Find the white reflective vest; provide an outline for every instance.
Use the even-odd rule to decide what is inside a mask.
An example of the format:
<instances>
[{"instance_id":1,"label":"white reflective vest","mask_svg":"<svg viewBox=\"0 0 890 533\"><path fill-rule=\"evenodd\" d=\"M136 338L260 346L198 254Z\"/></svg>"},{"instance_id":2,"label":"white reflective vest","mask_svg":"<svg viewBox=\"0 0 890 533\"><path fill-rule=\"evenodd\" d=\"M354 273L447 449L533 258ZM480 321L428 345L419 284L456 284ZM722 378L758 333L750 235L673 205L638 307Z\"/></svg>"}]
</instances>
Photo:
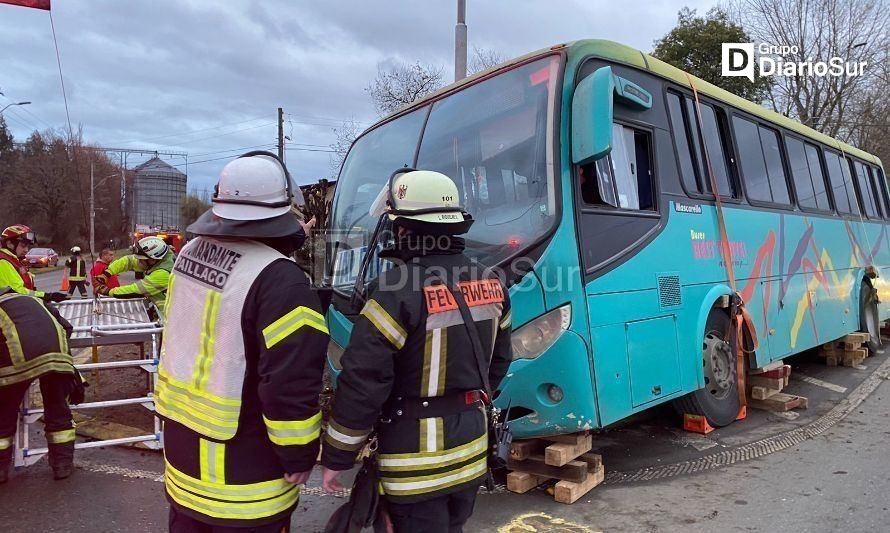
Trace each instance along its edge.
<instances>
[{"instance_id":1,"label":"white reflective vest","mask_svg":"<svg viewBox=\"0 0 890 533\"><path fill-rule=\"evenodd\" d=\"M200 237L188 243L175 262L167 294L167 322L158 371L159 379L155 397L158 414L177 422L208 438L219 440L230 440L237 432L241 406L242 389L246 371L245 347L241 324L243 308L249 291L257 277L272 262L286 257L273 249L254 241L234 241Z\"/></svg>"}]
</instances>

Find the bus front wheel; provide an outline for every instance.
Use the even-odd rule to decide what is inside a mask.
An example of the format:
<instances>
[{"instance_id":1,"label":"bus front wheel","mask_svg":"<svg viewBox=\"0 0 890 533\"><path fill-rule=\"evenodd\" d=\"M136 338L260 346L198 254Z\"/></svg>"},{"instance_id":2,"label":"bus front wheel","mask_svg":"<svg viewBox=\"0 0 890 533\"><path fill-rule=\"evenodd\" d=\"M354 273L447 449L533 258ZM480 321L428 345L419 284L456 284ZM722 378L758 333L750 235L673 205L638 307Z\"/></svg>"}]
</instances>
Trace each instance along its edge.
<instances>
[{"instance_id":1,"label":"bus front wheel","mask_svg":"<svg viewBox=\"0 0 890 533\"><path fill-rule=\"evenodd\" d=\"M738 391L737 366L734 351L730 345L727 336L730 330L730 320L726 313L718 309L713 309L708 317L702 342L702 360L705 386L675 401L674 407L681 414L694 414L704 416L713 427L726 426L735 420L741 407Z\"/></svg>"}]
</instances>

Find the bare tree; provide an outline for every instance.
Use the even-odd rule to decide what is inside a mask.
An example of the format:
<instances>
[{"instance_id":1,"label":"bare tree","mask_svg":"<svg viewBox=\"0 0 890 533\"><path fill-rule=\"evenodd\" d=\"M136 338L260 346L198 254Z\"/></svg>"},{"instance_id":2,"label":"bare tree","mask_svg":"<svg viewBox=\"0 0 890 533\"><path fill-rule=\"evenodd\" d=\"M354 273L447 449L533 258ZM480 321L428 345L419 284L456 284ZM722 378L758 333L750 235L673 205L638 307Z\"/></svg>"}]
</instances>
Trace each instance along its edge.
<instances>
[{"instance_id":1,"label":"bare tree","mask_svg":"<svg viewBox=\"0 0 890 533\"><path fill-rule=\"evenodd\" d=\"M504 55L497 51L492 49L480 48L473 45L473 55L470 59L468 73L470 75L477 73L505 62L507 59Z\"/></svg>"},{"instance_id":2,"label":"bare tree","mask_svg":"<svg viewBox=\"0 0 890 533\"><path fill-rule=\"evenodd\" d=\"M332 179L336 179L348 152L352 144L363 130L360 124L353 119L344 121L339 127L333 129L335 137L335 142L329 145L333 152L330 157L330 169Z\"/></svg>"},{"instance_id":3,"label":"bare tree","mask_svg":"<svg viewBox=\"0 0 890 533\"><path fill-rule=\"evenodd\" d=\"M390 114L407 105L433 92L443 86L443 67L424 66L418 62L410 65L400 64L388 70L380 69L374 81L365 88L371 99L377 112L381 117Z\"/></svg>"},{"instance_id":4,"label":"bare tree","mask_svg":"<svg viewBox=\"0 0 890 533\"><path fill-rule=\"evenodd\" d=\"M876 75L877 79L867 90L857 94L854 100L855 119L847 125L847 137L850 142L860 148L878 156L887 168L890 168L890 135L886 132L890 131L890 101L887 97L886 87L890 84L890 63L885 61Z\"/></svg>"},{"instance_id":5,"label":"bare tree","mask_svg":"<svg viewBox=\"0 0 890 533\"><path fill-rule=\"evenodd\" d=\"M782 60L795 62L814 61L827 61L836 56L846 61L867 64L864 72L854 76L775 76L773 89L768 100L774 109L831 136L844 136L848 125L855 120L855 102L857 93L868 90L875 81L877 68L888 60L888 41L890 37L890 2L886 0L733 0L730 6L734 15L756 42L797 47L798 52L784 56Z\"/></svg>"}]
</instances>

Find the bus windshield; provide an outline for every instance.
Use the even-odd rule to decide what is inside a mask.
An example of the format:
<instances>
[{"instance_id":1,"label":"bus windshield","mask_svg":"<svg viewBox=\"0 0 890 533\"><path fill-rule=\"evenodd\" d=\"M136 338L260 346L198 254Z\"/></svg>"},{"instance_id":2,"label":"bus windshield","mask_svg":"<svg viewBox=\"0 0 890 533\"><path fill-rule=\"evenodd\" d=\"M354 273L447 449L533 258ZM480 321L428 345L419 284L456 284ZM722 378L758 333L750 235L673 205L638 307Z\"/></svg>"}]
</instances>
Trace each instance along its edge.
<instances>
[{"instance_id":1,"label":"bus windshield","mask_svg":"<svg viewBox=\"0 0 890 533\"><path fill-rule=\"evenodd\" d=\"M467 254L492 267L519 253L550 230L556 219L556 189L552 149L555 118L555 96L560 60L559 56L548 56L495 76L382 125L359 138L350 150L337 183L338 192L331 215L332 262L328 270L331 284L339 293L350 294L377 220L368 213L369 207L392 173L402 166L442 172L455 181L461 196L461 205L474 217L475 222L466 236ZM366 280L370 280L385 266L373 261Z\"/></svg>"}]
</instances>

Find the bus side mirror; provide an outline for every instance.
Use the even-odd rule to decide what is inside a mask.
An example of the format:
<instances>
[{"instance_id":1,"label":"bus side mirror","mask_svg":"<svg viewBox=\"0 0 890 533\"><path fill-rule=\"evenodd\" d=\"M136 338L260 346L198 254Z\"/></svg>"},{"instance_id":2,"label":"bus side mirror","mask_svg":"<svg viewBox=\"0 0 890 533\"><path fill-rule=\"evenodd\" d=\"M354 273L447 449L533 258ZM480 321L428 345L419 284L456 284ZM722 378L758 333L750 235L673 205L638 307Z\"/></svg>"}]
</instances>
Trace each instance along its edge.
<instances>
[{"instance_id":1,"label":"bus side mirror","mask_svg":"<svg viewBox=\"0 0 890 533\"><path fill-rule=\"evenodd\" d=\"M572 103L572 162L576 164L601 158L609 154L612 148L612 128L614 112L614 100L616 96L620 103L639 110L651 109L652 97L648 91L628 80L613 74L611 67L606 66L598 69L591 75L583 79L576 87Z\"/></svg>"}]
</instances>

